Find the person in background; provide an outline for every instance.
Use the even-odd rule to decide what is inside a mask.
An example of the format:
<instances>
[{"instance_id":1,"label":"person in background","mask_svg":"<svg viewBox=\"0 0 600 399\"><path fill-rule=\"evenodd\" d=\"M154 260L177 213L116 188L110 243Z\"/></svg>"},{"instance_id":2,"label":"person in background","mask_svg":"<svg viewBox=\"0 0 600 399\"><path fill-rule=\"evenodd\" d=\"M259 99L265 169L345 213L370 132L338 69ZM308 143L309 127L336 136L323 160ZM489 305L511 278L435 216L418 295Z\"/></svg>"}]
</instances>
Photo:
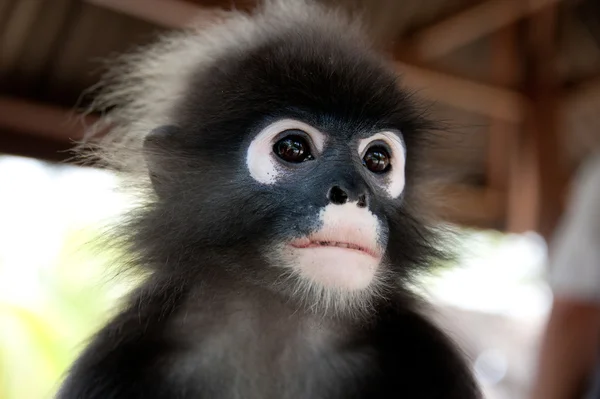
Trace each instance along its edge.
<instances>
[{"instance_id":1,"label":"person in background","mask_svg":"<svg viewBox=\"0 0 600 399\"><path fill-rule=\"evenodd\" d=\"M600 218L600 153L587 161L579 171L575 181L573 194L566 212L559 226L550 248L549 282L553 292L552 308L540 350L537 373L533 386L531 399L600 399Z\"/></svg>"}]
</instances>

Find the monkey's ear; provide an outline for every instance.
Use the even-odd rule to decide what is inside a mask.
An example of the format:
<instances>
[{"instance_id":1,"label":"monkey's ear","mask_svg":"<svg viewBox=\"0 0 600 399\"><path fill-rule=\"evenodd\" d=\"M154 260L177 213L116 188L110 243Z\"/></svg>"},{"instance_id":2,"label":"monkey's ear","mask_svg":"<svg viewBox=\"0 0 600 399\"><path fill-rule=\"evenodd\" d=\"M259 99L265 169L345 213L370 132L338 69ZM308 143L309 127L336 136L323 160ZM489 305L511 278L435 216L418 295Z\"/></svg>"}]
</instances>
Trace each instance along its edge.
<instances>
[{"instance_id":1,"label":"monkey's ear","mask_svg":"<svg viewBox=\"0 0 600 399\"><path fill-rule=\"evenodd\" d=\"M170 165L169 159L174 157L177 150L177 146L174 138L180 132L180 128L170 125L165 125L154 129L145 137L143 145L143 154L148 167L150 177L155 191L161 197L166 194L164 184L170 177L170 172L173 168Z\"/></svg>"}]
</instances>

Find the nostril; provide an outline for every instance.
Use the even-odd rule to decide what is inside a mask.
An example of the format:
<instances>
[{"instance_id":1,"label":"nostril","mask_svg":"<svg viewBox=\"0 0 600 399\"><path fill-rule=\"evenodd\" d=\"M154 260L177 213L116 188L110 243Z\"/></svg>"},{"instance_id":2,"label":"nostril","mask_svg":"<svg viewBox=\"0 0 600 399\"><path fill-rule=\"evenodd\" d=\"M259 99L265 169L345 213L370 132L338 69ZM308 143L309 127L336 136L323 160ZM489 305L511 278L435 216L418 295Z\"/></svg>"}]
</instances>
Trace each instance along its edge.
<instances>
[{"instance_id":1,"label":"nostril","mask_svg":"<svg viewBox=\"0 0 600 399\"><path fill-rule=\"evenodd\" d=\"M334 204L338 204L341 205L346 203L348 199L348 196L346 192L341 188L337 186L335 186L330 189L328 196L329 200Z\"/></svg>"},{"instance_id":2,"label":"nostril","mask_svg":"<svg viewBox=\"0 0 600 399\"><path fill-rule=\"evenodd\" d=\"M367 207L367 202L366 195L364 194L360 195L359 194L357 205L358 207L363 208Z\"/></svg>"}]
</instances>

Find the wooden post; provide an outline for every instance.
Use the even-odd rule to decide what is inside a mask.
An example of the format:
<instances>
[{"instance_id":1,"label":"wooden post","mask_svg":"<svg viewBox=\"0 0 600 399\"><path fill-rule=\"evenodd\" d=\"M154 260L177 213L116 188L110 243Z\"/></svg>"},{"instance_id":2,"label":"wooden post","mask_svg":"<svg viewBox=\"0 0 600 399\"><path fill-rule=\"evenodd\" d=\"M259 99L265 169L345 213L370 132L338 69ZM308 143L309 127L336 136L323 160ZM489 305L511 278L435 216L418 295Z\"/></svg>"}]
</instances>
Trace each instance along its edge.
<instances>
[{"instance_id":1,"label":"wooden post","mask_svg":"<svg viewBox=\"0 0 600 399\"><path fill-rule=\"evenodd\" d=\"M561 213L561 197L565 182L565 172L564 155L560 150L559 138L560 116L560 88L557 76L555 57L557 7L548 7L533 15L526 25L524 93L531 99L531 105L527 111L525 121L513 159L510 182L509 199L508 230L518 232L532 230L539 232L546 238L550 238Z\"/></svg>"},{"instance_id":2,"label":"wooden post","mask_svg":"<svg viewBox=\"0 0 600 399\"><path fill-rule=\"evenodd\" d=\"M505 228L508 197L507 193L509 182L510 154L517 141L518 129L522 123L522 119L518 121L509 121L493 118L490 123L488 135L488 139L486 171L487 189L500 194L500 204L503 222L501 228ZM519 68L517 42L518 41L517 32L514 26L508 26L497 32L492 36L491 75L494 84L514 89L519 79Z\"/></svg>"}]
</instances>

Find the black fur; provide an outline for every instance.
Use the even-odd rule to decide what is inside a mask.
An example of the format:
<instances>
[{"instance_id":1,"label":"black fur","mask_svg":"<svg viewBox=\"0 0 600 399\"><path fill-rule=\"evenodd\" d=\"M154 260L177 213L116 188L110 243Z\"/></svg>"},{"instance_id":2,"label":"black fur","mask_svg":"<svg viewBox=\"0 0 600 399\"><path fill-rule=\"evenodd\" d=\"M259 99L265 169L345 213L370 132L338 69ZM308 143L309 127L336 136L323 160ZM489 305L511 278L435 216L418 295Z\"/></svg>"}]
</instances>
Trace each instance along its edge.
<instances>
[{"instance_id":1,"label":"black fur","mask_svg":"<svg viewBox=\"0 0 600 399\"><path fill-rule=\"evenodd\" d=\"M341 32L331 36L332 28L321 29L315 24L292 26L247 48L232 52L197 73L173 114L176 126L161 127L146 138L145 150L156 197L150 205L136 211L122 231L136 264L152 272L145 284L134 293L125 309L99 333L73 367L59 394L59 399L93 398L376 398L471 399L481 397L462 355L442 332L419 313L418 302L403 284L416 272L428 267L439 255L436 236L417 214L420 204L415 190L420 159L420 142L431 126L401 87L393 70L375 54ZM388 289L363 314L321 312L294 298L289 287L279 282L280 269L270 266L264 257L274 243L314 230L317 210L327 204L327 191L335 184L343 184L351 195L369 194L369 208L384 224ZM294 178L268 187L252 180L245 166L245 152L252 137L266 124L283 116L301 120L325 132L331 140L322 156L309 167L299 168ZM407 148L406 187L400 199L390 199L366 178L367 171L346 144L384 129L400 130Z\"/></svg>"}]
</instances>

